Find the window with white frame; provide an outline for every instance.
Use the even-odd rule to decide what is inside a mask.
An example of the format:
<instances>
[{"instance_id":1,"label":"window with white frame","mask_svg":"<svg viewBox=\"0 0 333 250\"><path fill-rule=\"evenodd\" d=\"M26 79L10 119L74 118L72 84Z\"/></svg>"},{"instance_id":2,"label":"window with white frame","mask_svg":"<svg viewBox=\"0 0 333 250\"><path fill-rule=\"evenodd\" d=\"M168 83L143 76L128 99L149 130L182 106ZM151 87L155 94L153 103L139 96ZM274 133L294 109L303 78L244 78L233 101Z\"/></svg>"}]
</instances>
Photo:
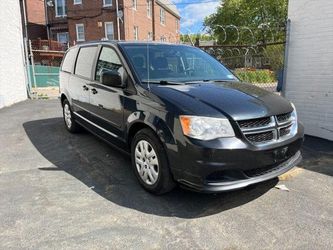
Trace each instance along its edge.
<instances>
[{"instance_id":1,"label":"window with white frame","mask_svg":"<svg viewBox=\"0 0 333 250\"><path fill-rule=\"evenodd\" d=\"M75 5L82 4L82 0L74 0L73 4Z\"/></svg>"},{"instance_id":2,"label":"window with white frame","mask_svg":"<svg viewBox=\"0 0 333 250\"><path fill-rule=\"evenodd\" d=\"M148 32L148 41L152 41L153 39L153 32Z\"/></svg>"},{"instance_id":3,"label":"window with white frame","mask_svg":"<svg viewBox=\"0 0 333 250\"><path fill-rule=\"evenodd\" d=\"M134 40L138 40L139 38L139 27L138 26L134 26Z\"/></svg>"},{"instance_id":4,"label":"window with white frame","mask_svg":"<svg viewBox=\"0 0 333 250\"><path fill-rule=\"evenodd\" d=\"M76 31L77 41L85 41L85 35L84 24L76 24Z\"/></svg>"},{"instance_id":5,"label":"window with white frame","mask_svg":"<svg viewBox=\"0 0 333 250\"><path fill-rule=\"evenodd\" d=\"M114 40L114 27L113 22L105 22L105 38L107 38L109 40Z\"/></svg>"},{"instance_id":6,"label":"window with white frame","mask_svg":"<svg viewBox=\"0 0 333 250\"><path fill-rule=\"evenodd\" d=\"M150 19L152 16L152 0L147 0L147 15Z\"/></svg>"},{"instance_id":7,"label":"window with white frame","mask_svg":"<svg viewBox=\"0 0 333 250\"><path fill-rule=\"evenodd\" d=\"M63 44L67 44L69 40L68 32L60 32L62 33L57 33L57 40L58 42Z\"/></svg>"},{"instance_id":8,"label":"window with white frame","mask_svg":"<svg viewBox=\"0 0 333 250\"><path fill-rule=\"evenodd\" d=\"M132 0L132 8L136 10L137 10L137 0Z\"/></svg>"},{"instance_id":9,"label":"window with white frame","mask_svg":"<svg viewBox=\"0 0 333 250\"><path fill-rule=\"evenodd\" d=\"M179 31L179 21L177 18L176 23L176 32L178 35Z\"/></svg>"},{"instance_id":10,"label":"window with white frame","mask_svg":"<svg viewBox=\"0 0 333 250\"><path fill-rule=\"evenodd\" d=\"M160 8L160 23L163 25L165 25L165 10L162 8Z\"/></svg>"},{"instance_id":11,"label":"window with white frame","mask_svg":"<svg viewBox=\"0 0 333 250\"><path fill-rule=\"evenodd\" d=\"M66 0L55 0L55 7L56 13L56 17L62 17L67 15L67 11Z\"/></svg>"},{"instance_id":12,"label":"window with white frame","mask_svg":"<svg viewBox=\"0 0 333 250\"><path fill-rule=\"evenodd\" d=\"M107 7L112 6L112 0L103 0L103 7Z\"/></svg>"}]
</instances>

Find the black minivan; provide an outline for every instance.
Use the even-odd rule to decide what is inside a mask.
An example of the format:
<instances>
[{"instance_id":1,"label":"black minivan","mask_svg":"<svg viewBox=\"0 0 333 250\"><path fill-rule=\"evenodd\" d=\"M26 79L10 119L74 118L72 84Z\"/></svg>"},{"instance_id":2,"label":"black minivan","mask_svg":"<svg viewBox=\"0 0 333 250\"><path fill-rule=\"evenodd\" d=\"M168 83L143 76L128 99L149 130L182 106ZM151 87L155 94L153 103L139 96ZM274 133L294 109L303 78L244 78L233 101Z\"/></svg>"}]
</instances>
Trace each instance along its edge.
<instances>
[{"instance_id":1,"label":"black minivan","mask_svg":"<svg viewBox=\"0 0 333 250\"><path fill-rule=\"evenodd\" d=\"M193 190L203 192L217 192L238 189L279 176L294 167L301 159L300 148L304 138L303 126L298 122L296 110L293 104L280 96L249 84L243 83L230 71L215 59L200 49L186 45L172 44L101 41L77 45L68 50L61 65L60 80L61 100L66 128L73 133L79 131L83 127L121 150L130 153L134 171L141 185L151 193L160 194L170 191L177 184Z\"/></svg>"}]
</instances>

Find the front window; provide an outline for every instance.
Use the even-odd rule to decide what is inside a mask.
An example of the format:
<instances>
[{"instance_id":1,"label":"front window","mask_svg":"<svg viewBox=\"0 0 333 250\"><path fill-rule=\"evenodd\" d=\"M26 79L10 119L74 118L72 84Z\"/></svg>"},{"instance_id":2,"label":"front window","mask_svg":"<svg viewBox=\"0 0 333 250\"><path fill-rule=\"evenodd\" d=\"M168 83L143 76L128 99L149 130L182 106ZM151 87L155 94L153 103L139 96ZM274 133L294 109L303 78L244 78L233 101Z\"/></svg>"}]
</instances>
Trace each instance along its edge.
<instances>
[{"instance_id":1,"label":"front window","mask_svg":"<svg viewBox=\"0 0 333 250\"><path fill-rule=\"evenodd\" d=\"M134 40L138 40L139 39L138 36L139 36L138 31L138 26L134 26Z\"/></svg>"},{"instance_id":2,"label":"front window","mask_svg":"<svg viewBox=\"0 0 333 250\"><path fill-rule=\"evenodd\" d=\"M114 40L114 29L113 22L105 22L105 38L107 38L109 40Z\"/></svg>"},{"instance_id":3,"label":"front window","mask_svg":"<svg viewBox=\"0 0 333 250\"><path fill-rule=\"evenodd\" d=\"M112 6L112 0L103 0L103 6L105 7Z\"/></svg>"},{"instance_id":4,"label":"front window","mask_svg":"<svg viewBox=\"0 0 333 250\"><path fill-rule=\"evenodd\" d=\"M76 29L77 41L85 41L85 35L84 24L76 24Z\"/></svg>"},{"instance_id":5,"label":"front window","mask_svg":"<svg viewBox=\"0 0 333 250\"><path fill-rule=\"evenodd\" d=\"M135 10L137 10L137 0L132 0L132 8Z\"/></svg>"},{"instance_id":6,"label":"front window","mask_svg":"<svg viewBox=\"0 0 333 250\"><path fill-rule=\"evenodd\" d=\"M150 19L152 16L152 0L147 0L147 15Z\"/></svg>"},{"instance_id":7,"label":"front window","mask_svg":"<svg viewBox=\"0 0 333 250\"><path fill-rule=\"evenodd\" d=\"M56 13L56 17L63 17L67 15L67 10L66 1L64 0L55 0L55 7Z\"/></svg>"},{"instance_id":8,"label":"front window","mask_svg":"<svg viewBox=\"0 0 333 250\"><path fill-rule=\"evenodd\" d=\"M67 44L69 40L68 32L64 32L60 33L57 33L57 40L58 42L63 44Z\"/></svg>"},{"instance_id":9,"label":"front window","mask_svg":"<svg viewBox=\"0 0 333 250\"><path fill-rule=\"evenodd\" d=\"M152 44L141 45L125 44L121 46L124 48L125 53L134 67L137 74L142 82L153 82L168 81L173 82L210 81L218 80L225 81L238 80L235 76L219 62L205 52L197 48L179 45L150 45Z\"/></svg>"},{"instance_id":10,"label":"front window","mask_svg":"<svg viewBox=\"0 0 333 250\"><path fill-rule=\"evenodd\" d=\"M163 25L165 25L165 11L162 7L160 10L160 23Z\"/></svg>"}]
</instances>

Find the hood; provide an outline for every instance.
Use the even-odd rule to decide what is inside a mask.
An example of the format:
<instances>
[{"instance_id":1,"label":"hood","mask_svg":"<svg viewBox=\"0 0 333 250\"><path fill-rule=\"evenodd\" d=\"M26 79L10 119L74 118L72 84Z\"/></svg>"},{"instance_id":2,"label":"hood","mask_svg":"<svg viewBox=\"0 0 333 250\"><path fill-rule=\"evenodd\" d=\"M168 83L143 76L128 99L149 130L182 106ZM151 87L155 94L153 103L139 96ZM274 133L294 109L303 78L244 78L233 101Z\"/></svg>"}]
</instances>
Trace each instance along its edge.
<instances>
[{"instance_id":1,"label":"hood","mask_svg":"<svg viewBox=\"0 0 333 250\"><path fill-rule=\"evenodd\" d=\"M207 82L203 83L182 85L156 85L151 89L153 93L164 99L175 102L187 112L197 115L216 116L216 111L235 120L242 120L262 117L286 113L293 111L289 101L280 96L249 84L237 82L226 82L220 83Z\"/></svg>"}]
</instances>

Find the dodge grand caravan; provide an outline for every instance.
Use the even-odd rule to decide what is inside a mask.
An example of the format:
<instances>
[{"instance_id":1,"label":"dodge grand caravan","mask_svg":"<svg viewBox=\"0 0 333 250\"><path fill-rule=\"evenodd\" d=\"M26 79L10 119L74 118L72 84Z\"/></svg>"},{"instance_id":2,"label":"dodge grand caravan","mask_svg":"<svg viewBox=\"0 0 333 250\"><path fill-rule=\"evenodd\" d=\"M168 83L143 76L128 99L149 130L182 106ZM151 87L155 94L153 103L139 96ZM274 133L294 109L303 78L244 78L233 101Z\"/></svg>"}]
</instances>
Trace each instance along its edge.
<instances>
[{"instance_id":1,"label":"dodge grand caravan","mask_svg":"<svg viewBox=\"0 0 333 250\"><path fill-rule=\"evenodd\" d=\"M303 127L297 120L297 114L294 105L282 97L251 85L240 82L237 77L219 62L202 50L190 46L152 43L109 42L105 41L77 45L68 50L62 63L60 75L61 102L63 109L64 120L67 130L73 133L79 131L83 127L123 151L131 155L133 169L141 185L151 193L160 194L170 191L177 183L184 187L203 192L218 192L237 189L277 177L294 167L301 159L300 147L303 141Z\"/></svg>"}]
</instances>

